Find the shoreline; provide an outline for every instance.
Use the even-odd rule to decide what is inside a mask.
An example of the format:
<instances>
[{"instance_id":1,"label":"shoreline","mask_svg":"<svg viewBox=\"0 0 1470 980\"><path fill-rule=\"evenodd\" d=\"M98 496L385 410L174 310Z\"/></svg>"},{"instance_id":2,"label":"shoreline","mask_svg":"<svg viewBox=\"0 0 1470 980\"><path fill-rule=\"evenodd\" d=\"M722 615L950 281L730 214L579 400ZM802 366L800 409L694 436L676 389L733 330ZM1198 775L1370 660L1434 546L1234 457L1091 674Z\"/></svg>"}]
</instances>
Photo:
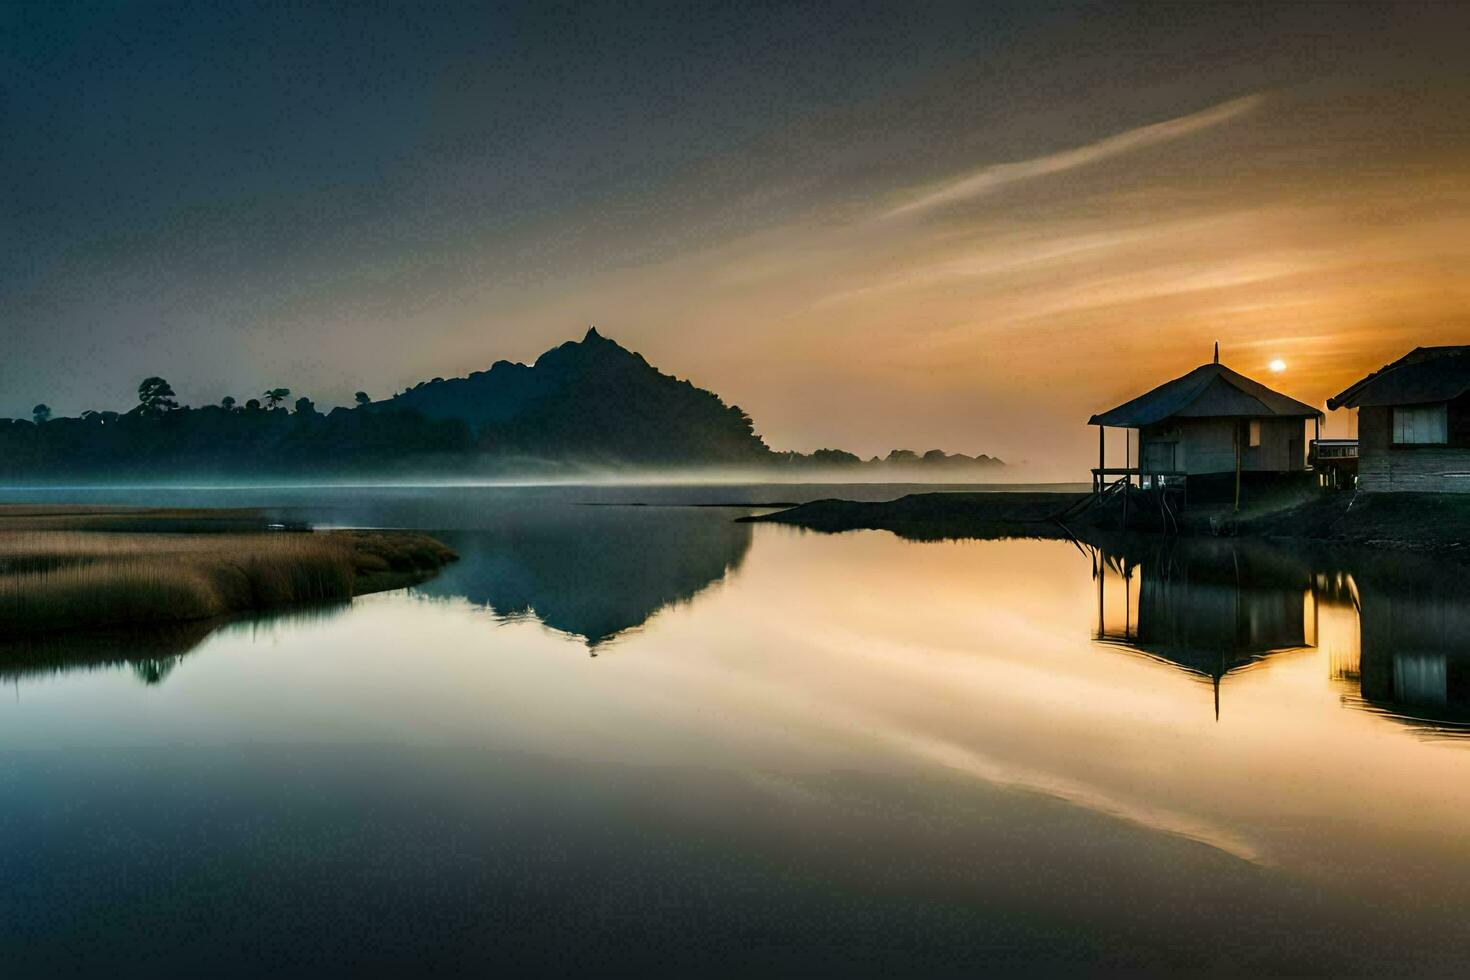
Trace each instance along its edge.
<instances>
[{"instance_id":1,"label":"shoreline","mask_svg":"<svg viewBox=\"0 0 1470 980\"><path fill-rule=\"evenodd\" d=\"M1470 495L1313 491L1310 495L1282 502L1279 506L1234 515L1224 506L1201 505L1184 510L1177 536L1246 539L1327 546L1405 550L1470 562ZM835 499L820 500L772 513L738 518L745 523L779 523L827 533L855 530L886 530L913 541L1017 536L1068 539L1098 533L1167 537L1157 528L1124 527L1118 507L1105 505L1061 520L1061 515L1088 497L1087 493L958 493L916 494L878 503Z\"/></svg>"},{"instance_id":2,"label":"shoreline","mask_svg":"<svg viewBox=\"0 0 1470 980\"><path fill-rule=\"evenodd\" d=\"M1065 537L1064 528L1052 519L1088 495L1080 493L1054 492L966 492L946 491L907 495L888 501L857 501L832 498L805 503L769 514L744 516L736 520L742 523L782 523L831 534L851 530L886 530L913 540L934 540L965 537L1046 536Z\"/></svg>"}]
</instances>

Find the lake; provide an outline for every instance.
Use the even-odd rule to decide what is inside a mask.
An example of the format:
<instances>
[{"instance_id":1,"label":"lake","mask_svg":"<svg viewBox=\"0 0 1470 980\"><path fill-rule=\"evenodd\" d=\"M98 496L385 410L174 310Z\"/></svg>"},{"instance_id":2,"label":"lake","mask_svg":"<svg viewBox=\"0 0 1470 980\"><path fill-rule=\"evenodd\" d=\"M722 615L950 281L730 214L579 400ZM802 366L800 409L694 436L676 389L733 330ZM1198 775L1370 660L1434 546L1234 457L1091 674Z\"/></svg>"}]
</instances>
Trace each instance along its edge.
<instances>
[{"instance_id":1,"label":"lake","mask_svg":"<svg viewBox=\"0 0 1470 980\"><path fill-rule=\"evenodd\" d=\"M1406 557L1312 553L1238 541L911 541L880 531L826 535L734 520L761 503L855 493L835 487L403 487L5 492L6 499L268 507L326 525L425 528L457 548L463 559L423 586L184 634L8 647L0 662L0 971L5 977L126 970L171 975L472 972L745 975L1184 970L1229 973L1455 973L1470 935L1470 605L1461 571ZM864 488L879 500L909 488Z\"/></svg>"}]
</instances>

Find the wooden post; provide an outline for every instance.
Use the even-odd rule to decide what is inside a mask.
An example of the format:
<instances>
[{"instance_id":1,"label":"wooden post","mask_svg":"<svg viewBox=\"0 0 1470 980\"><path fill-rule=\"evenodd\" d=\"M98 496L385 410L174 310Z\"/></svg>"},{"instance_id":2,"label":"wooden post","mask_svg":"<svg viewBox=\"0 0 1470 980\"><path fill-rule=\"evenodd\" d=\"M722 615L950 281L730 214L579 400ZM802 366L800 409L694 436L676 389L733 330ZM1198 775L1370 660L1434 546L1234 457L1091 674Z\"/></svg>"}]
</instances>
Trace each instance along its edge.
<instances>
[{"instance_id":1,"label":"wooden post","mask_svg":"<svg viewBox=\"0 0 1470 980\"><path fill-rule=\"evenodd\" d=\"M1314 434L1312 442L1307 451L1307 458L1304 464L1312 463L1314 475L1319 488L1326 486L1325 475L1321 465L1320 428L1320 416L1314 416Z\"/></svg>"},{"instance_id":2,"label":"wooden post","mask_svg":"<svg viewBox=\"0 0 1470 980\"><path fill-rule=\"evenodd\" d=\"M1105 466L1105 427L1099 423L1099 470L1096 481L1097 489L1097 493L1102 494L1104 477L1103 472Z\"/></svg>"},{"instance_id":3,"label":"wooden post","mask_svg":"<svg viewBox=\"0 0 1470 980\"><path fill-rule=\"evenodd\" d=\"M1131 638L1130 633L1130 623L1132 618L1131 595L1131 563L1125 558L1123 562L1123 588L1125 599L1125 609L1124 628L1123 632L1125 639Z\"/></svg>"},{"instance_id":4,"label":"wooden post","mask_svg":"<svg viewBox=\"0 0 1470 980\"><path fill-rule=\"evenodd\" d=\"M1140 489L1143 487L1143 479L1145 474L1142 467L1145 445L1143 429L1139 428L1139 442L1137 451L1138 467L1138 477Z\"/></svg>"},{"instance_id":5,"label":"wooden post","mask_svg":"<svg viewBox=\"0 0 1470 980\"><path fill-rule=\"evenodd\" d=\"M1123 509L1122 525L1126 531L1129 513L1129 498L1132 487L1132 479L1129 472L1131 449L1131 428L1125 428L1125 451L1124 466Z\"/></svg>"},{"instance_id":6,"label":"wooden post","mask_svg":"<svg viewBox=\"0 0 1470 980\"><path fill-rule=\"evenodd\" d=\"M1234 445L1235 453L1235 489L1234 512L1238 513L1240 504L1241 482L1241 426L1238 421L1234 427L1235 433Z\"/></svg>"},{"instance_id":7,"label":"wooden post","mask_svg":"<svg viewBox=\"0 0 1470 980\"><path fill-rule=\"evenodd\" d=\"M1106 568L1105 562L1103 562L1101 552L1099 552L1096 569L1097 591L1097 635L1100 640L1103 636L1105 631L1105 619L1104 610L1105 606L1104 579Z\"/></svg>"}]
</instances>

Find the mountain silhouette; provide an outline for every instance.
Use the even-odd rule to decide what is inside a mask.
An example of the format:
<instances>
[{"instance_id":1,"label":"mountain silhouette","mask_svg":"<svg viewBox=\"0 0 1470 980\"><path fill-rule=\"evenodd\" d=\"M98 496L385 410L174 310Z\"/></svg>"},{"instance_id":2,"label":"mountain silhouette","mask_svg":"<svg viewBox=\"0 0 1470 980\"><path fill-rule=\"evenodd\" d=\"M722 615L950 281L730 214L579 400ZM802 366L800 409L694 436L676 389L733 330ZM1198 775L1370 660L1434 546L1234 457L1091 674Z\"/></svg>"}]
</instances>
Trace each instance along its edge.
<instances>
[{"instance_id":1,"label":"mountain silhouette","mask_svg":"<svg viewBox=\"0 0 1470 980\"><path fill-rule=\"evenodd\" d=\"M759 466L776 475L783 470L808 474L815 470L882 472L886 479L921 479L934 472L983 474L1005 465L992 457L899 449L864 461L853 453L825 447L810 453L772 451L756 433L749 415L710 391L658 370L640 355L593 330L578 340L548 350L529 365L501 360L464 378L434 378L378 402L358 391L352 405L319 412L313 400L276 384L242 404L231 395L199 408L180 404L169 381L155 375L139 384L139 404L125 411L86 411L75 417L55 417L47 405L38 403L31 419L0 419L0 476L14 480L74 478L151 481L185 477L289 475L477 475L581 472L585 467L626 466L662 469L708 466Z\"/></svg>"},{"instance_id":2,"label":"mountain silhouette","mask_svg":"<svg viewBox=\"0 0 1470 980\"><path fill-rule=\"evenodd\" d=\"M657 370L640 355L599 334L594 327L579 341L569 341L544 353L531 366L502 360L465 378L428 381L391 398L388 404L437 420L457 420L469 425L483 451L543 457L647 463L748 462L766 458L770 450L754 431L752 421L738 406L726 405L716 394Z\"/></svg>"}]
</instances>

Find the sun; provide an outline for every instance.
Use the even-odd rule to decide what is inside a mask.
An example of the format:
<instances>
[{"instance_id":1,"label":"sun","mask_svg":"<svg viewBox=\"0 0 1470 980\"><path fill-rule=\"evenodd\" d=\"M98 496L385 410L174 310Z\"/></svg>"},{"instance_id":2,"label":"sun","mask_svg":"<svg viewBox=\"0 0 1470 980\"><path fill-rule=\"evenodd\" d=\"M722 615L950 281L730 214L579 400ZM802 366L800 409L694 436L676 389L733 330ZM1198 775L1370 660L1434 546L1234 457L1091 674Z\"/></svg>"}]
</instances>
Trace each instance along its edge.
<instances>
[{"instance_id":1,"label":"sun","mask_svg":"<svg viewBox=\"0 0 1470 980\"><path fill-rule=\"evenodd\" d=\"M1269 370L1274 373L1279 373L1284 371L1287 366L1286 362L1283 359L1277 358L1270 361L1268 365Z\"/></svg>"}]
</instances>

